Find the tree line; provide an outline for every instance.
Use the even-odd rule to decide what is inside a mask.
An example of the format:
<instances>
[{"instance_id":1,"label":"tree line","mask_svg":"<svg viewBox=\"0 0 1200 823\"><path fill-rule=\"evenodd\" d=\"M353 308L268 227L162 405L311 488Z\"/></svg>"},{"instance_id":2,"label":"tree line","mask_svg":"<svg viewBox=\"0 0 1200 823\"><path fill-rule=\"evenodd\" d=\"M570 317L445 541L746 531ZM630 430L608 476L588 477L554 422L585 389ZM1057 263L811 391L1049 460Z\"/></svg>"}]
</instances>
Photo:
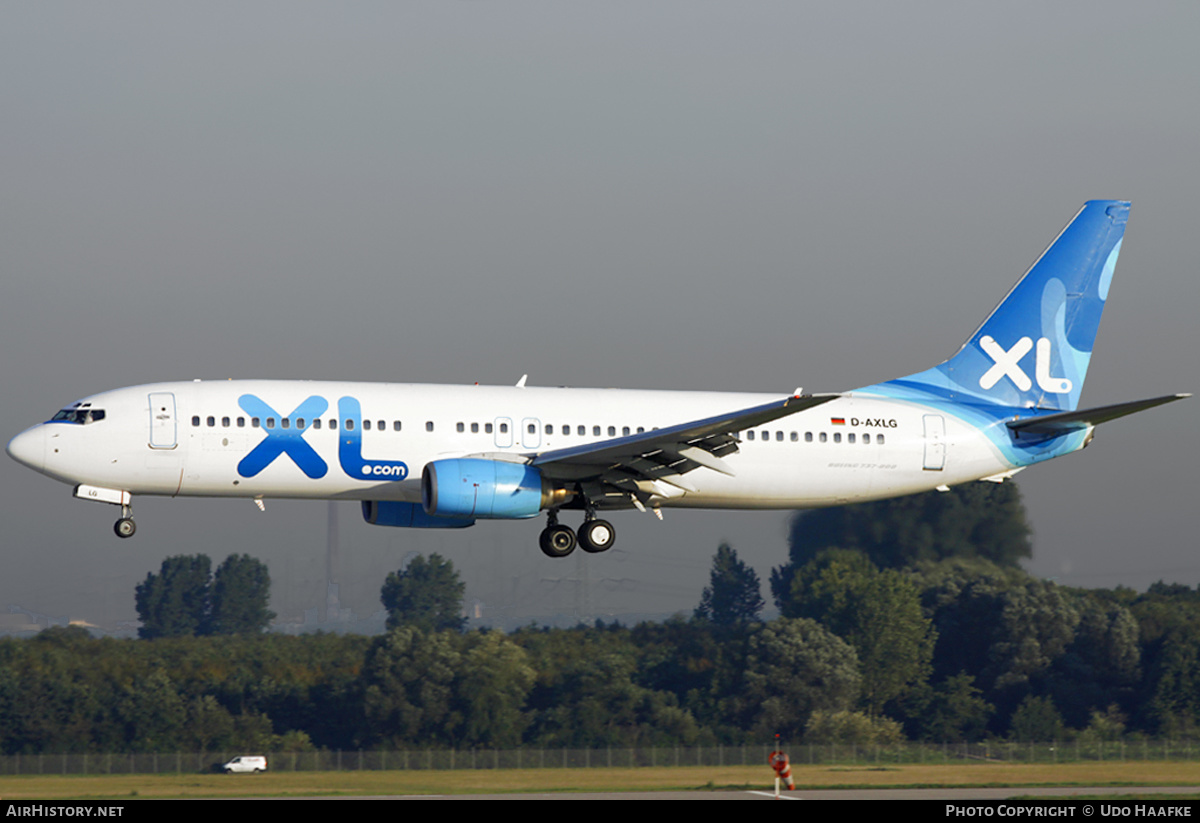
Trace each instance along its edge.
<instances>
[{"instance_id":1,"label":"tree line","mask_svg":"<svg viewBox=\"0 0 1200 823\"><path fill-rule=\"evenodd\" d=\"M1015 487L978 484L961 492L801 514L793 522L789 560L771 573L770 590L781 617L763 622L761 582L728 545L718 547L709 581L692 616L628 627L600 622L568 629L528 628L509 633L463 630L462 585L450 562L434 554L388 576L380 595L391 616L383 636L263 634L260 627L217 637L217 576L208 579L209 596L189 636L144 635L144 639L91 638L82 628L51 629L27 640L0 640L0 750L6 753L447 747L710 745L768 741L778 732L788 741L884 743L905 739L939 741L1194 734L1200 721L1200 589L1158 583L1148 591L1075 589L1036 579L1016 565L1028 552L1028 531ZM171 564L193 569L185 578L199 587L204 564Z\"/></svg>"}]
</instances>

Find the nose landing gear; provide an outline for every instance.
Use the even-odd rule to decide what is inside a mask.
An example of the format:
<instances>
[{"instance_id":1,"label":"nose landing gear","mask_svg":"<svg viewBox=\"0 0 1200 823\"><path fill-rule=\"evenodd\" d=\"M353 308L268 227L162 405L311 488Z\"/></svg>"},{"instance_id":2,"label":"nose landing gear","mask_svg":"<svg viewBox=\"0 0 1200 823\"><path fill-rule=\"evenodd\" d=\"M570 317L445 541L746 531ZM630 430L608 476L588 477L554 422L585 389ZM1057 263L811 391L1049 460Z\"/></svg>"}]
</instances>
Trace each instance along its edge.
<instances>
[{"instance_id":1,"label":"nose landing gear","mask_svg":"<svg viewBox=\"0 0 1200 823\"><path fill-rule=\"evenodd\" d=\"M133 536L136 531L136 525L131 515L131 506L122 504L122 516L114 523L114 531L117 536L124 539Z\"/></svg>"}]
</instances>

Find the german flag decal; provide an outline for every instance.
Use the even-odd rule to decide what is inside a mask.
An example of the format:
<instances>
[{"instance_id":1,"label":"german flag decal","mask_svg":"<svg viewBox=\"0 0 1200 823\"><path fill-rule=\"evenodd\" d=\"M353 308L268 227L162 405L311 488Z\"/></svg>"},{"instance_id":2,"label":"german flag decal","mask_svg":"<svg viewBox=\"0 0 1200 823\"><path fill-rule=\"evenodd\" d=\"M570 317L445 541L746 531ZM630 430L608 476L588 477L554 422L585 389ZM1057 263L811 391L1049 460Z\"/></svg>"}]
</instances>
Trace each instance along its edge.
<instances>
[{"instance_id":1,"label":"german flag decal","mask_svg":"<svg viewBox=\"0 0 1200 823\"><path fill-rule=\"evenodd\" d=\"M831 420L831 425L845 425L845 418L839 417L832 417Z\"/></svg>"}]
</instances>

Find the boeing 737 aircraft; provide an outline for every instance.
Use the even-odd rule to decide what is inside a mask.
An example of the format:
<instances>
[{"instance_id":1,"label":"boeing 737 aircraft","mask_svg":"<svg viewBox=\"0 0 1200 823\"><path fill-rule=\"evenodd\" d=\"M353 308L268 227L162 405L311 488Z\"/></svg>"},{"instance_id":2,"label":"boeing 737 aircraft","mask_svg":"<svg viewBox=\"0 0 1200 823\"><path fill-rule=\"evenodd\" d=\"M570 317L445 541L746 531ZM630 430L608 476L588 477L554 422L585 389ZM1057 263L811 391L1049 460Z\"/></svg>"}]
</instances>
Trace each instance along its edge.
<instances>
[{"instance_id":1,"label":"boeing 737 aircraft","mask_svg":"<svg viewBox=\"0 0 1200 823\"><path fill-rule=\"evenodd\" d=\"M383 527L470 527L478 519L525 519L548 513L539 546L550 557L566 557L578 546L593 553L613 546L616 530L597 513L632 508L661 514L661 508L795 509L887 498L978 480L1003 481L1026 466L1083 449L1099 423L1188 396L1179 394L1078 411L1078 403L1127 221L1129 202L1088 201L954 357L924 372L843 393L775 395L525 387L461 386L251 380L159 383L86 396L11 440L9 456L40 473L74 486L75 497L121 506L116 535L131 537L133 495L324 499L361 501L365 520ZM563 509L584 512L578 531L558 522Z\"/></svg>"}]
</instances>

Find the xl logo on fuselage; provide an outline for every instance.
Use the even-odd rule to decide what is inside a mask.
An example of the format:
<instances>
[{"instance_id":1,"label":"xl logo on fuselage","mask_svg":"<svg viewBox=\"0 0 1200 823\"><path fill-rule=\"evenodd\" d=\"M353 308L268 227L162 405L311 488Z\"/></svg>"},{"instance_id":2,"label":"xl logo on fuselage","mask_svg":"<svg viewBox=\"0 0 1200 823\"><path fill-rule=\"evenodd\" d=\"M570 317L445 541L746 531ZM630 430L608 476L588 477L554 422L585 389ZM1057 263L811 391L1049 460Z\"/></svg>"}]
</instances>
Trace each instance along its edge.
<instances>
[{"instance_id":1,"label":"xl logo on fuselage","mask_svg":"<svg viewBox=\"0 0 1200 823\"><path fill-rule=\"evenodd\" d=\"M310 479L320 479L328 473L328 465L304 438L314 419L319 418L328 408L328 402L320 396L311 396L294 409L290 415L281 415L255 395L247 394L239 398L240 407L253 417L263 421L278 421L278 429L273 422L263 429L266 436L236 467L242 477L253 477L262 471L282 454L286 454ZM362 422L360 404L355 397L342 397L337 404L342 429L338 434L338 461L344 473L351 478L362 480L403 480L409 475L407 465L400 461L366 459L362 457Z\"/></svg>"},{"instance_id":2,"label":"xl logo on fuselage","mask_svg":"<svg viewBox=\"0 0 1200 823\"><path fill-rule=\"evenodd\" d=\"M1021 338L1007 351L990 336L985 335L980 340L980 346L995 364L979 379L979 386L985 390L991 389L1006 375L1023 392L1031 389L1032 383L1018 363L1035 345L1029 336ZM1035 376L1038 385L1043 391L1053 393L1066 393L1072 390L1072 382L1067 378L1050 376L1051 340L1042 336L1037 342L1037 349L1035 357Z\"/></svg>"}]
</instances>

